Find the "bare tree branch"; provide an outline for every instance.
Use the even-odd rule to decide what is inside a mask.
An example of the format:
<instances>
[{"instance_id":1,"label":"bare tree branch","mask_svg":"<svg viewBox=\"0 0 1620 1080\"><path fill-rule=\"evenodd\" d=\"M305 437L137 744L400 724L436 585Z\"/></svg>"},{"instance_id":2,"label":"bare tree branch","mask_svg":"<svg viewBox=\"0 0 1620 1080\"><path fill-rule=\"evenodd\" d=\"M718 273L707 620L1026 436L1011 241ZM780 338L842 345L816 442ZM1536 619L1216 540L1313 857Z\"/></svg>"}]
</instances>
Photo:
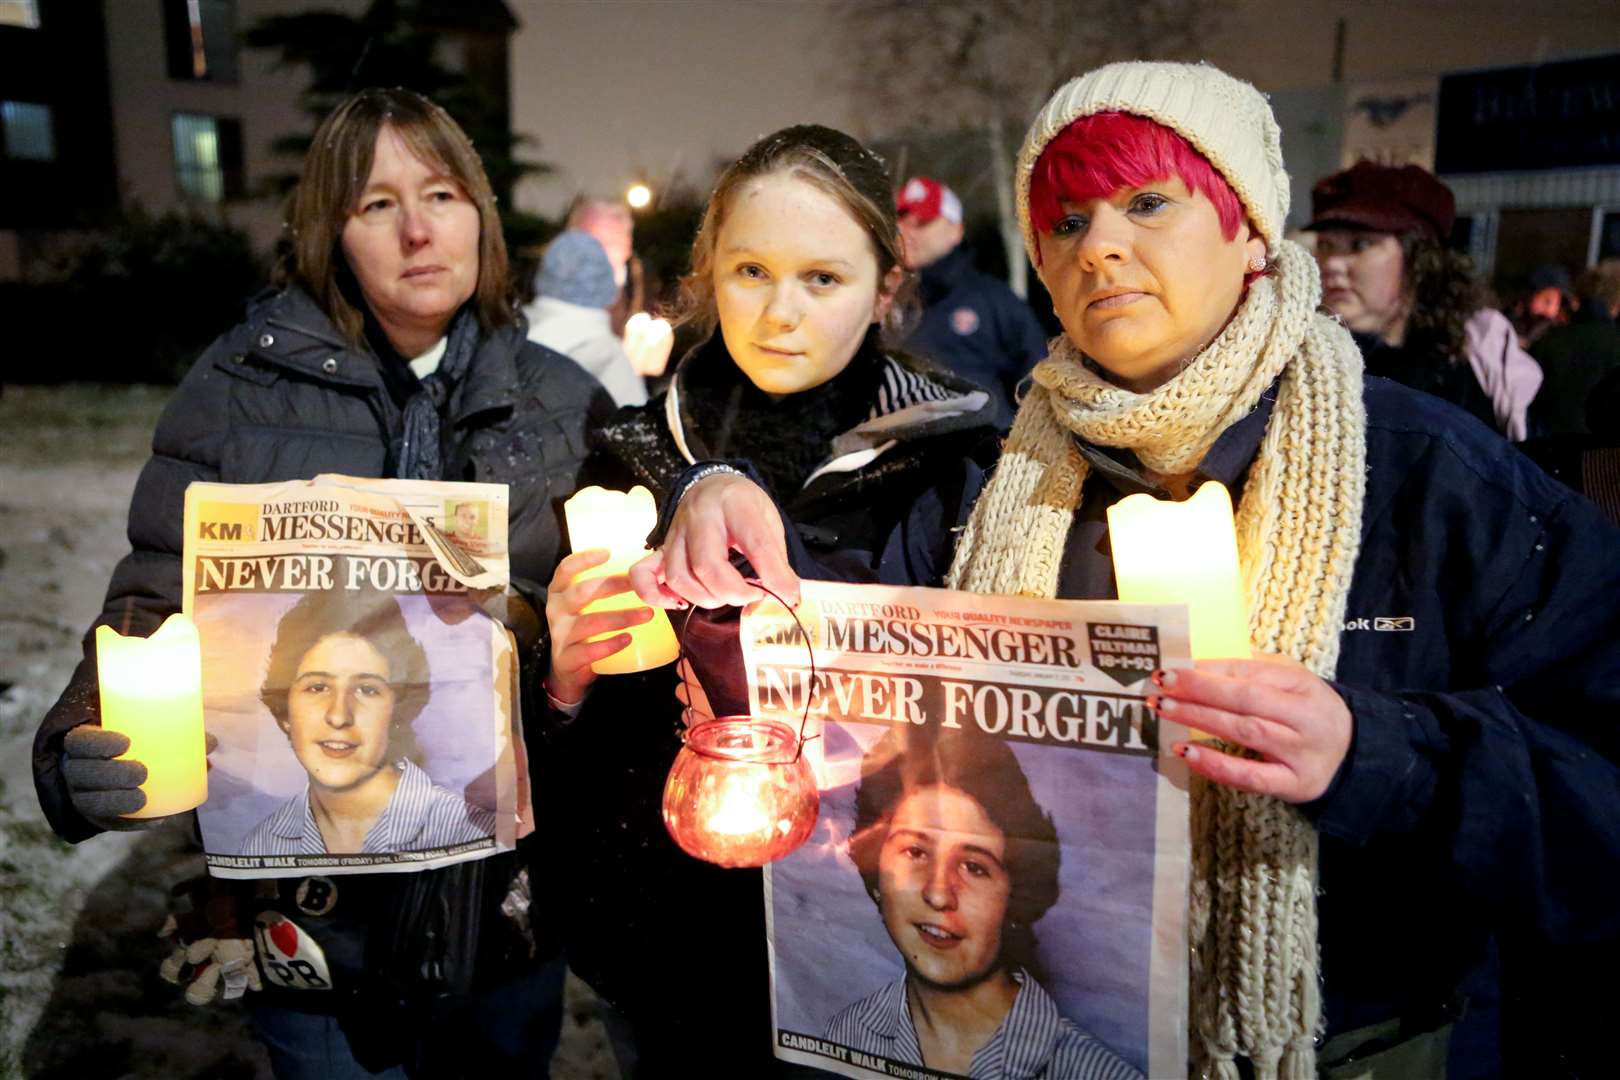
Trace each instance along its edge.
<instances>
[{"instance_id":1,"label":"bare tree branch","mask_svg":"<svg viewBox=\"0 0 1620 1080\"><path fill-rule=\"evenodd\" d=\"M1195 59L1224 25L1226 8L1206 0L1091 0L1083 5L1060 0L833 0L851 61L851 90L876 113L890 118L895 132L981 132L994 181L1002 237L1014 290L1024 295L1026 264L1013 210L1011 179L1018 135L1051 93L1066 80L1102 64L1118 59Z\"/></svg>"}]
</instances>

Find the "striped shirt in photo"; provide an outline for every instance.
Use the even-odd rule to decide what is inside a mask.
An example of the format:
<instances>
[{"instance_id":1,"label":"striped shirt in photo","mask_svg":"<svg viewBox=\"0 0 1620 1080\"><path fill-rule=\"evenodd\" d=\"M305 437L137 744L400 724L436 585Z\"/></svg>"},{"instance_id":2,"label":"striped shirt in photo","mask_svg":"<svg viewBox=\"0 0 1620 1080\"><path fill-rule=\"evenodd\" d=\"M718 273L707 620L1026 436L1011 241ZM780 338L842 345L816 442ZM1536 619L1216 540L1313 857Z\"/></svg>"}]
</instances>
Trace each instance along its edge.
<instances>
[{"instance_id":1,"label":"striped shirt in photo","mask_svg":"<svg viewBox=\"0 0 1620 1080\"><path fill-rule=\"evenodd\" d=\"M403 774L384 812L367 832L360 854L380 854L438 848L494 836L495 813L469 804L460 794L434 784L426 772L407 759L396 764ZM243 842L241 856L328 855L311 808L307 784L305 790L287 801L257 825Z\"/></svg>"},{"instance_id":2,"label":"striped shirt in photo","mask_svg":"<svg viewBox=\"0 0 1620 1080\"><path fill-rule=\"evenodd\" d=\"M967 1075L973 1080L1142 1080L1143 1074L1102 1043L1059 1014L1055 1003L1034 978L1019 968L1012 973L1021 988L1010 1010L989 1041L975 1052ZM829 1041L904 1064L926 1066L908 1008L905 976L840 1011L829 1023L825 1037Z\"/></svg>"}]
</instances>

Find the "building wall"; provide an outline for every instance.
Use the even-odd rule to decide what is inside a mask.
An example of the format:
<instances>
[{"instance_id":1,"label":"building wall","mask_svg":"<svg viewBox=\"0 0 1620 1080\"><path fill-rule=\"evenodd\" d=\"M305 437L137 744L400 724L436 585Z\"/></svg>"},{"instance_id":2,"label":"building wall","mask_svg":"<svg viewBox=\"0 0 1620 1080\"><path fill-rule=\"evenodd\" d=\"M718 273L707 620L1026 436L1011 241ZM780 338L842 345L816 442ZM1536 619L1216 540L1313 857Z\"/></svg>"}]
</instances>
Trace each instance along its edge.
<instances>
[{"instance_id":1,"label":"building wall","mask_svg":"<svg viewBox=\"0 0 1620 1080\"><path fill-rule=\"evenodd\" d=\"M1208 59L1270 91L1313 86L1333 81L1373 82L1481 68L1502 67L1620 51L1620 4L1612 0L1386 0L1221 0L1227 11L1225 32L1210 44ZM1344 24L1341 70L1333 70L1339 21Z\"/></svg>"},{"instance_id":2,"label":"building wall","mask_svg":"<svg viewBox=\"0 0 1620 1080\"><path fill-rule=\"evenodd\" d=\"M281 208L275 197L253 197L216 207L187 201L178 184L171 124L174 113L184 112L237 118L241 124L246 191L257 192L272 175L296 170L298 162L271 154L271 143L280 136L309 130L310 121L297 106L298 96L308 81L303 67L276 70L272 51L241 49L238 54L239 79L233 82L172 80L168 72L162 0L118 0L108 6L106 29L120 193L125 202L156 213L187 209L218 216L246 230L257 248L268 251L280 234ZM308 10L308 0L236 0L237 29L245 29L264 17ZM359 15L368 0L322 0L321 6Z\"/></svg>"},{"instance_id":3,"label":"building wall","mask_svg":"<svg viewBox=\"0 0 1620 1080\"><path fill-rule=\"evenodd\" d=\"M116 206L116 186L113 180L113 138L103 37L103 4L98 0L40 0L38 28L0 25L0 100L45 105L50 111L54 158L48 161L9 159L0 149L0 279L20 277L32 253L42 254L46 231L81 226L107 214Z\"/></svg>"}]
</instances>

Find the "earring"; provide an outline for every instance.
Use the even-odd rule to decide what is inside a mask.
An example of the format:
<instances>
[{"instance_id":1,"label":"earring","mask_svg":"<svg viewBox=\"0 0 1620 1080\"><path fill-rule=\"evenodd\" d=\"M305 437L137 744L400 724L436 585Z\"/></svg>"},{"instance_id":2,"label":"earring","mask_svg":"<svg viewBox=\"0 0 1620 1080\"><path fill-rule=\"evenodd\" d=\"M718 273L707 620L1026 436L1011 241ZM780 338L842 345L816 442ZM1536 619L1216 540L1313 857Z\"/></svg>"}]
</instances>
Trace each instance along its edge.
<instances>
[{"instance_id":1,"label":"earring","mask_svg":"<svg viewBox=\"0 0 1620 1080\"><path fill-rule=\"evenodd\" d=\"M1251 272L1263 272L1266 268L1266 259L1262 256L1255 256L1248 262L1248 267Z\"/></svg>"}]
</instances>

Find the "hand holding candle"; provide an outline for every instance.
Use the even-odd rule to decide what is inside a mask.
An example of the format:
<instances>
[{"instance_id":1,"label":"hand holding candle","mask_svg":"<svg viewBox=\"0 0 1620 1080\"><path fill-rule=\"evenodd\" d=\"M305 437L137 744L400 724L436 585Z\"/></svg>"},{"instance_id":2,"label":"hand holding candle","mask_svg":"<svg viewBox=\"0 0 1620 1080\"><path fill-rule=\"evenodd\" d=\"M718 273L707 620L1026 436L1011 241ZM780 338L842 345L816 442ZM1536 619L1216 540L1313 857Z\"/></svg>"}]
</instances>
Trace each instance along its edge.
<instances>
[{"instance_id":1,"label":"hand holding candle","mask_svg":"<svg viewBox=\"0 0 1620 1080\"><path fill-rule=\"evenodd\" d=\"M1191 498L1180 503L1163 502L1144 495L1131 495L1108 510L1110 537L1120 600L1188 604L1194 668L1156 672L1153 679L1160 691L1148 701L1159 714L1187 726L1194 738L1216 737L1256 752L1258 760L1223 753L1210 746L1178 741L1173 748L1194 771L1220 783L1297 803L1320 797L1347 755L1353 723L1347 706L1331 686L1297 662L1280 656L1253 657L1230 497L1223 485L1206 481Z\"/></svg>"},{"instance_id":2,"label":"hand holding candle","mask_svg":"<svg viewBox=\"0 0 1620 1080\"><path fill-rule=\"evenodd\" d=\"M105 625L97 629L96 640L101 709L101 733L77 732L79 743L107 742L109 733L127 737L128 749L113 761L140 762L147 774L140 788L146 798L143 806L123 816L139 819L159 818L194 809L207 798L206 741L203 726L200 645L196 628L185 614L174 614L149 638L125 638Z\"/></svg>"},{"instance_id":3,"label":"hand holding candle","mask_svg":"<svg viewBox=\"0 0 1620 1080\"><path fill-rule=\"evenodd\" d=\"M1129 495L1106 511L1119 600L1131 602L1188 605L1190 646L1193 659L1249 657L1251 649L1231 501L1225 486L1217 482L1206 482L1187 500L1180 502L1157 500L1145 494ZM1192 731L1193 738L1203 738L1202 732Z\"/></svg>"},{"instance_id":4,"label":"hand holding candle","mask_svg":"<svg viewBox=\"0 0 1620 1080\"><path fill-rule=\"evenodd\" d=\"M1353 717L1338 690L1295 660L1268 654L1251 659L1201 660L1194 669L1164 670L1153 677L1160 692L1148 700L1160 715L1253 752L1254 758L1225 753L1211 745L1177 742L1172 747L1194 771L1221 784L1299 804L1324 795L1348 754L1354 726Z\"/></svg>"},{"instance_id":5,"label":"hand holding candle","mask_svg":"<svg viewBox=\"0 0 1620 1080\"><path fill-rule=\"evenodd\" d=\"M564 509L570 539L575 553L604 548L610 553L606 561L584 568L573 577L574 584L624 575L631 565L647 554L644 541L656 524L657 513L650 491L639 486L624 494L592 486L583 489L566 501ZM617 674L647 670L672 662L679 651L669 620L661 610L653 610L652 616L634 626L627 622L592 635L590 641L601 641L629 629L630 643L622 649L591 663L591 670L597 674ZM595 597L581 609L580 615L644 609L644 605L624 581L625 588L611 595ZM548 619L552 619L552 607L548 603Z\"/></svg>"},{"instance_id":6,"label":"hand holding candle","mask_svg":"<svg viewBox=\"0 0 1620 1080\"><path fill-rule=\"evenodd\" d=\"M597 549L570 554L558 565L547 590L545 611L551 660L545 683L549 696L568 706L582 701L590 684L598 677L592 666L630 646L632 628L649 621L653 616L652 609L640 605L600 611L596 602L622 593L630 582L622 575L586 577L586 572L602 566L611 556L607 550Z\"/></svg>"}]
</instances>

